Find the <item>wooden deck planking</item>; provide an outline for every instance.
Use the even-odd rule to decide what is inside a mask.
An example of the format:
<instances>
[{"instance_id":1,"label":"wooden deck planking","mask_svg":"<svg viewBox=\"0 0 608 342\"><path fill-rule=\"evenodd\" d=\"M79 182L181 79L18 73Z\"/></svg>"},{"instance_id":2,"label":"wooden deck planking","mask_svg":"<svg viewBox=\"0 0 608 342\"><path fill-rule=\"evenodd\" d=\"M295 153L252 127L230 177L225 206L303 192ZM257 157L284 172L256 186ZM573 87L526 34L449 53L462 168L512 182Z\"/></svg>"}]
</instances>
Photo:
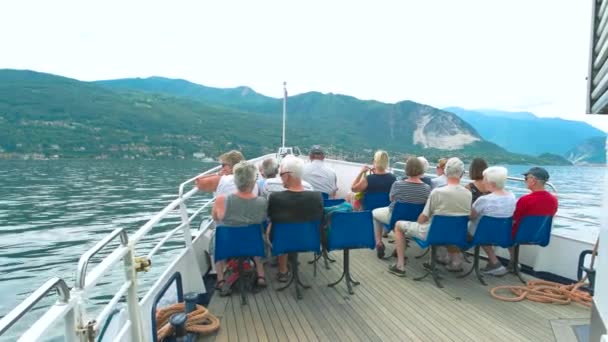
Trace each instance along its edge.
<instances>
[{"instance_id":1,"label":"wooden deck planking","mask_svg":"<svg viewBox=\"0 0 608 342\"><path fill-rule=\"evenodd\" d=\"M412 257L420 251L415 247L408 249L409 262L406 269L408 277L400 278L388 273L387 268L395 259L383 260L376 259L374 250L361 250L351 251L351 275L362 284L354 287L355 294L350 297L344 282L328 289L327 284L339 279L342 269L342 252L331 253L338 262L330 264L331 270L325 270L322 261L318 266L317 278L313 277L313 267L306 262L312 258L310 253L300 255L300 268L303 282L313 285L311 289L303 290L303 301L295 300L295 288L291 287L281 293L273 289L282 285L275 281L276 269L267 269L268 288L256 294L248 294L248 305L241 307L239 294L235 293L230 297L214 296L209 309L220 317L222 326L217 335L203 339L211 341L348 341L429 341L460 341L483 340L506 341L551 341L555 339L550 320L557 319L589 318L590 311L575 304L564 306L529 302L507 303L493 299L488 292L492 287L500 285L519 285L518 279L512 275L501 277L485 276L488 286L481 285L473 273L465 279L459 279L446 271L442 271L444 289L437 288L430 276L420 282L412 281L416 277L422 275L422 261ZM465 268L472 266L466 263Z\"/></svg>"}]
</instances>

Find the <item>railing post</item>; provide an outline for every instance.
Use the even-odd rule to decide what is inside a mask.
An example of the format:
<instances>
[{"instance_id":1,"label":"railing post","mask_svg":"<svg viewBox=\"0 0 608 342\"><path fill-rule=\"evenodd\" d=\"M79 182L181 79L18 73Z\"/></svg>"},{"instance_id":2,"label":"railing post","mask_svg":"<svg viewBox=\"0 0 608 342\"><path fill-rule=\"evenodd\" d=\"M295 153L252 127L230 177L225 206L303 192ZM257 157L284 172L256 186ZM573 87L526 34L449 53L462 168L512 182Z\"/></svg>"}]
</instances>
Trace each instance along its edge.
<instances>
[{"instance_id":1,"label":"railing post","mask_svg":"<svg viewBox=\"0 0 608 342\"><path fill-rule=\"evenodd\" d=\"M192 244L192 236L190 231L189 216L188 218L187 208L183 200L180 195L180 202L179 206L180 214L183 226L184 238L186 247L191 250Z\"/></svg>"},{"instance_id":2,"label":"railing post","mask_svg":"<svg viewBox=\"0 0 608 342\"><path fill-rule=\"evenodd\" d=\"M87 342L86 329L88 322L86 311L86 301L83 295L83 290L76 286L71 292L75 305L73 311L75 317L71 317L74 323L73 327L78 341L83 342Z\"/></svg>"},{"instance_id":3,"label":"railing post","mask_svg":"<svg viewBox=\"0 0 608 342\"><path fill-rule=\"evenodd\" d=\"M76 342L77 338L76 333L76 322L75 318L74 309L72 309L65 315L64 320L64 340L67 342Z\"/></svg>"},{"instance_id":4,"label":"railing post","mask_svg":"<svg viewBox=\"0 0 608 342\"><path fill-rule=\"evenodd\" d=\"M128 251L124 258L124 263L126 279L131 282L131 284L127 292L127 302L129 317L131 324L131 341L144 341L142 323L141 312L139 304L139 299L137 291L137 274L135 269L134 252L134 246L131 242L128 247Z\"/></svg>"}]
</instances>

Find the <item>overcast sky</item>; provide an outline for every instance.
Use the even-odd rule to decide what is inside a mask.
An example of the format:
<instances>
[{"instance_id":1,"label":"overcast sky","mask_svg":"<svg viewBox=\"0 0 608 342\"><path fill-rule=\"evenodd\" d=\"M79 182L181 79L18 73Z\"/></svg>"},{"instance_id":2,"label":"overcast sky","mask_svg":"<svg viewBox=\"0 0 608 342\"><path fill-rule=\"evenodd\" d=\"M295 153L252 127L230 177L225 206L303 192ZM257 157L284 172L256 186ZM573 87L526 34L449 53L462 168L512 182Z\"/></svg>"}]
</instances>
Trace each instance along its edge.
<instances>
[{"instance_id":1,"label":"overcast sky","mask_svg":"<svg viewBox=\"0 0 608 342\"><path fill-rule=\"evenodd\" d=\"M327 0L285 1L227 1L95 1L51 1L5 0L0 3L0 68L30 69L86 80L157 76L185 79L208 86L227 87L246 85L265 95L281 97L282 82L287 81L290 94L313 91L340 93L366 99L394 102L407 99L437 107L458 106L471 109L482 108L528 111L543 117L558 117L586 121L604 130L608 131L608 116L584 115L591 14L591 0L528 0L494 1L490 0L346 1Z\"/></svg>"}]
</instances>

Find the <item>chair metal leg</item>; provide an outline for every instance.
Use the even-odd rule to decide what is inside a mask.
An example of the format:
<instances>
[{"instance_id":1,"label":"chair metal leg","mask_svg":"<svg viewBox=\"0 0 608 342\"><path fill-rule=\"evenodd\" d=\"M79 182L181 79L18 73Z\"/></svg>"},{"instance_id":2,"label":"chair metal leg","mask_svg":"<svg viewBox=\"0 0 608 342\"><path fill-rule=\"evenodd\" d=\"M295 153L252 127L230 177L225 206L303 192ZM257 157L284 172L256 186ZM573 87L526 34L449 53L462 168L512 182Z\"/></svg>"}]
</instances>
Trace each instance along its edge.
<instances>
[{"instance_id":1,"label":"chair metal leg","mask_svg":"<svg viewBox=\"0 0 608 342\"><path fill-rule=\"evenodd\" d=\"M316 277L317 273L317 263L320 258L321 258L322 254L314 253L314 259L308 262L309 264L313 264L313 277Z\"/></svg>"},{"instance_id":2,"label":"chair metal leg","mask_svg":"<svg viewBox=\"0 0 608 342\"><path fill-rule=\"evenodd\" d=\"M519 261L520 245L516 245L514 251L514 255L513 266L515 275L517 276L522 283L526 284L526 282L523 278L520 272Z\"/></svg>"},{"instance_id":3,"label":"chair metal leg","mask_svg":"<svg viewBox=\"0 0 608 342\"><path fill-rule=\"evenodd\" d=\"M461 253L463 256L463 258L465 262L470 264L471 262L468 258L468 256L466 252L466 250L462 249L461 248Z\"/></svg>"},{"instance_id":4,"label":"chair metal leg","mask_svg":"<svg viewBox=\"0 0 608 342\"><path fill-rule=\"evenodd\" d=\"M418 259L422 258L427 255L430 249L431 248L426 248L424 252L421 254L417 256L414 257L417 259Z\"/></svg>"},{"instance_id":5,"label":"chair metal leg","mask_svg":"<svg viewBox=\"0 0 608 342\"><path fill-rule=\"evenodd\" d=\"M288 283L284 286L276 290L281 291L286 289L293 283L295 283L296 291L296 298L301 299L303 298L300 287L307 289L311 287L303 283L302 282L299 277L298 264L298 253L289 253L289 256L288 256L292 271L292 275ZM316 262L315 265L316 268Z\"/></svg>"},{"instance_id":6,"label":"chair metal leg","mask_svg":"<svg viewBox=\"0 0 608 342\"><path fill-rule=\"evenodd\" d=\"M238 277L237 279L238 287L241 299L241 305L246 305L247 303L245 284L244 269L243 265L245 258L239 256L238 261L237 267L238 273Z\"/></svg>"},{"instance_id":7,"label":"chair metal leg","mask_svg":"<svg viewBox=\"0 0 608 342\"><path fill-rule=\"evenodd\" d=\"M414 278L415 281L419 281L424 279L425 278L429 275L431 275L438 288L443 288L443 286L439 281L439 275L437 274L436 259L436 246L432 246L430 247L431 253L431 257L430 266L427 270L425 268L426 272L423 276L416 278Z\"/></svg>"},{"instance_id":8,"label":"chair metal leg","mask_svg":"<svg viewBox=\"0 0 608 342\"><path fill-rule=\"evenodd\" d=\"M343 272L341 276L336 282L329 284L328 283L328 287L332 287L338 284L343 280L341 279L345 279L347 286L349 294L354 294L352 287L355 286L359 285L360 283L352 279L350 272L349 249L345 249L344 251L343 249L344 256L343 258L344 268Z\"/></svg>"},{"instance_id":9,"label":"chair metal leg","mask_svg":"<svg viewBox=\"0 0 608 342\"><path fill-rule=\"evenodd\" d=\"M463 278L471 274L475 269L476 262L478 262L478 260L477 258L479 254L479 246L476 246L475 248L475 252L473 264L471 268L465 273L457 276L457 278Z\"/></svg>"}]
</instances>

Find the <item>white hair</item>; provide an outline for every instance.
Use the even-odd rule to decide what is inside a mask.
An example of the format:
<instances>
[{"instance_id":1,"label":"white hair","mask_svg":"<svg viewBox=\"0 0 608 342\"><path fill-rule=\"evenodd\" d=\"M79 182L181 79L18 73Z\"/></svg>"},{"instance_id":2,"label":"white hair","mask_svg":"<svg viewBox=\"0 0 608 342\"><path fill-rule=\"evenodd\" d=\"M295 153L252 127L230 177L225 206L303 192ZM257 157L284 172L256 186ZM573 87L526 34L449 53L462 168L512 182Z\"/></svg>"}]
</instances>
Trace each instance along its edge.
<instances>
[{"instance_id":1,"label":"white hair","mask_svg":"<svg viewBox=\"0 0 608 342\"><path fill-rule=\"evenodd\" d=\"M281 162L281 172L290 172L290 175L295 178L302 179L304 165L304 161L299 158L292 155L287 155Z\"/></svg>"},{"instance_id":2,"label":"white hair","mask_svg":"<svg viewBox=\"0 0 608 342\"><path fill-rule=\"evenodd\" d=\"M276 159L271 157L264 160L261 165L261 170L263 174L266 178L274 178L276 175L278 166L276 160L274 160Z\"/></svg>"},{"instance_id":3,"label":"white hair","mask_svg":"<svg viewBox=\"0 0 608 342\"><path fill-rule=\"evenodd\" d=\"M427 159L423 156L418 156L417 158L419 159L422 164L424 170L424 174L429 167L429 163Z\"/></svg>"},{"instance_id":4,"label":"white hair","mask_svg":"<svg viewBox=\"0 0 608 342\"><path fill-rule=\"evenodd\" d=\"M461 178L464 173L464 164L459 158L453 157L449 159L448 160L445 166L445 173L446 177L451 178Z\"/></svg>"},{"instance_id":5,"label":"white hair","mask_svg":"<svg viewBox=\"0 0 608 342\"><path fill-rule=\"evenodd\" d=\"M490 183L494 183L498 189L503 189L505 185L507 178L508 174L508 170L504 167L498 166L489 167L483 171L483 175L485 180Z\"/></svg>"},{"instance_id":6,"label":"white hair","mask_svg":"<svg viewBox=\"0 0 608 342\"><path fill-rule=\"evenodd\" d=\"M257 171L255 166L245 161L241 161L235 165L233 169L234 181L236 186L238 190L242 192L246 192L250 191L254 188L256 180Z\"/></svg>"}]
</instances>

